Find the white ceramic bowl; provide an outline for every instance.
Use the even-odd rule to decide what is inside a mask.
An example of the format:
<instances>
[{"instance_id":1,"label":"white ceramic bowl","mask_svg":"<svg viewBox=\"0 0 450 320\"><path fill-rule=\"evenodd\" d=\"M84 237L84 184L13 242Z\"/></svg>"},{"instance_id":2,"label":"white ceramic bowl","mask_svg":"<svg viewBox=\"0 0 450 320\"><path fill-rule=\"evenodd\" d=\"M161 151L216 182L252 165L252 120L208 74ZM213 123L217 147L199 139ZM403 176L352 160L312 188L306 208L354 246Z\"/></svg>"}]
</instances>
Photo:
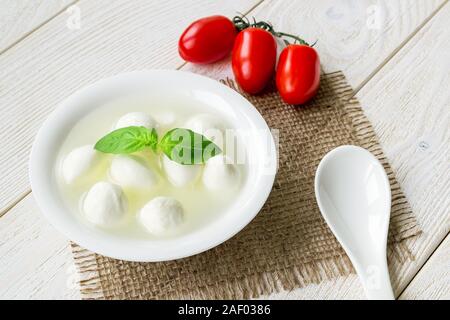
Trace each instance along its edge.
<instances>
[{"instance_id":1,"label":"white ceramic bowl","mask_svg":"<svg viewBox=\"0 0 450 320\"><path fill-rule=\"evenodd\" d=\"M186 72L167 70L151 70L126 73L99 81L78 91L62 102L43 124L37 135L31 152L29 173L33 194L42 212L52 225L74 242L87 249L103 255L123 260L148 262L153 261L163 261L181 258L200 253L218 245L230 238L246 226L257 214L266 200L271 190L275 176L276 150L272 136L244 142L249 162L247 176L240 193L227 211L203 227L175 238L152 240L119 237L86 224L64 204L57 186L54 170L57 153L66 136L75 123L94 108L114 99L130 94L155 90L159 93L170 94L174 92L185 95L186 99L196 99L227 115L237 129L251 130L269 130L267 124L251 103L233 90L218 82L205 77Z\"/></svg>"}]
</instances>

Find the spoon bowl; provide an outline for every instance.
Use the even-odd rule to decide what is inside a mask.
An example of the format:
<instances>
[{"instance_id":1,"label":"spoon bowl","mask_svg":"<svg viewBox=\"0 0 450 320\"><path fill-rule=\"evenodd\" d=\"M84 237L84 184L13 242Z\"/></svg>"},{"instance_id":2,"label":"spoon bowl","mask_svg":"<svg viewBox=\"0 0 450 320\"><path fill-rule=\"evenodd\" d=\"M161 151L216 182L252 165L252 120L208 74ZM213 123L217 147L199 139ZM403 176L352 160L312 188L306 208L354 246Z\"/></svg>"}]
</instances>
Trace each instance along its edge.
<instances>
[{"instance_id":1,"label":"spoon bowl","mask_svg":"<svg viewBox=\"0 0 450 320\"><path fill-rule=\"evenodd\" d=\"M368 151L358 146L345 145L330 151L321 161L316 172L315 183L315 193L320 210L325 220L351 260L363 284L368 299L394 299L388 272L386 254L387 236L389 223L391 203L391 194L389 181L382 164Z\"/></svg>"}]
</instances>

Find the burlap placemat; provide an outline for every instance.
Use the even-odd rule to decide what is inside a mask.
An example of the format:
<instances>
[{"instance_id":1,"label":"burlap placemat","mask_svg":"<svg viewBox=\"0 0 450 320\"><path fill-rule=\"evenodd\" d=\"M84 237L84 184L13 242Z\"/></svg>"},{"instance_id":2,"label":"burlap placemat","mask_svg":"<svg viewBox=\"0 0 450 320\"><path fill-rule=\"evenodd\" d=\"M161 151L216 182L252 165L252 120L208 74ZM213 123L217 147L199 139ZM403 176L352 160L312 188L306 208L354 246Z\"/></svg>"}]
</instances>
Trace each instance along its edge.
<instances>
[{"instance_id":1,"label":"burlap placemat","mask_svg":"<svg viewBox=\"0 0 450 320\"><path fill-rule=\"evenodd\" d=\"M383 164L390 179L392 191L392 206L389 235L389 259L411 259L404 240L421 232L406 200L382 151L372 127L355 98L351 98L353 92L341 72L322 75L320 91L314 100L302 107L293 107L282 102L274 89L259 96L243 95L251 101L265 119L270 127L280 130L279 168L273 190L263 209L247 227L234 237L218 247L192 257L169 262L155 263L135 263L111 259L88 251L74 244L72 246L75 262L79 270L82 298L128 299L225 298L251 298L281 290L291 290L297 287L354 272L350 262L324 221L316 204L314 192L314 174L320 160L330 150L340 145L347 144L359 145L371 151ZM226 84L236 89L232 80L225 80Z\"/></svg>"}]
</instances>

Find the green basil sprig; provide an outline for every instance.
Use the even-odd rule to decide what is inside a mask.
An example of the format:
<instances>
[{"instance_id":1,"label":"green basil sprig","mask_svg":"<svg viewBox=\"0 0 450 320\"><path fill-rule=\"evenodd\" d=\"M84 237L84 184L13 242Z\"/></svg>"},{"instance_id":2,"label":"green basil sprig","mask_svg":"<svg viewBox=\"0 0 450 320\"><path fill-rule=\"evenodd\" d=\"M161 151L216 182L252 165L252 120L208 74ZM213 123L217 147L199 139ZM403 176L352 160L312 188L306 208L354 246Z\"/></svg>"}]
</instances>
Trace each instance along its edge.
<instances>
[{"instance_id":1,"label":"green basil sprig","mask_svg":"<svg viewBox=\"0 0 450 320\"><path fill-rule=\"evenodd\" d=\"M113 131L103 137L95 144L94 148L99 151L106 153L121 154L127 154L139 151L147 147L151 147L155 152L158 140L158 136L155 129L149 130L144 127L131 126L129 127L121 128Z\"/></svg>"},{"instance_id":2,"label":"green basil sprig","mask_svg":"<svg viewBox=\"0 0 450 320\"><path fill-rule=\"evenodd\" d=\"M144 148L149 147L155 152L161 151L170 159L176 162L184 165L199 164L205 163L208 159L222 153L221 149L211 141L202 135L194 132L190 129L176 128L169 131L158 142L158 136L155 129L150 130L144 127L131 126L112 131L103 137L95 144L94 148L99 151L104 153L121 154L127 154L143 150Z\"/></svg>"}]
</instances>

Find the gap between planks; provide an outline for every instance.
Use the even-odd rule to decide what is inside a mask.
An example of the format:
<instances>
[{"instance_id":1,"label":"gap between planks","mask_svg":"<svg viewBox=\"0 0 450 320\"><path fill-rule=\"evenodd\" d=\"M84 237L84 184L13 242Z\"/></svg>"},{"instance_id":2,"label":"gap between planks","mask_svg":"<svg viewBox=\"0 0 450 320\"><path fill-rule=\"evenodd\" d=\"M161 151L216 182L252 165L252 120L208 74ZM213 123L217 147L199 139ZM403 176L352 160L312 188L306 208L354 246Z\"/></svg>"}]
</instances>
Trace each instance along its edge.
<instances>
[{"instance_id":1,"label":"gap between planks","mask_svg":"<svg viewBox=\"0 0 450 320\"><path fill-rule=\"evenodd\" d=\"M4 49L0 51L0 55L1 55L9 50L14 47L22 41L26 39L28 37L33 33L45 25L64 12L70 7L82 0L74 0L74 1L70 3L50 17L42 22L34 28L24 34L5 48ZM3 213L0 213L0 218L2 214ZM16 202L14 203L16 203L20 201L20 200Z\"/></svg>"},{"instance_id":2,"label":"gap between planks","mask_svg":"<svg viewBox=\"0 0 450 320\"><path fill-rule=\"evenodd\" d=\"M403 290L398 294L396 298L400 298L403 294L408 288L416 277L426 265L431 258L435 253L443 244L446 239L450 234L450 230L446 235L445 234L439 243L438 243L434 249L424 261L423 263L414 275L410 280L405 286Z\"/></svg>"},{"instance_id":3,"label":"gap between planks","mask_svg":"<svg viewBox=\"0 0 450 320\"><path fill-rule=\"evenodd\" d=\"M445 0L441 5L436 8L434 12L433 12L426 18L423 21L415 30L400 43L398 47L394 49L382 63L377 67L355 88L353 93L349 100L353 97L373 78L385 65L389 63L398 52L418 33L437 13L447 4L449 0Z\"/></svg>"}]
</instances>

